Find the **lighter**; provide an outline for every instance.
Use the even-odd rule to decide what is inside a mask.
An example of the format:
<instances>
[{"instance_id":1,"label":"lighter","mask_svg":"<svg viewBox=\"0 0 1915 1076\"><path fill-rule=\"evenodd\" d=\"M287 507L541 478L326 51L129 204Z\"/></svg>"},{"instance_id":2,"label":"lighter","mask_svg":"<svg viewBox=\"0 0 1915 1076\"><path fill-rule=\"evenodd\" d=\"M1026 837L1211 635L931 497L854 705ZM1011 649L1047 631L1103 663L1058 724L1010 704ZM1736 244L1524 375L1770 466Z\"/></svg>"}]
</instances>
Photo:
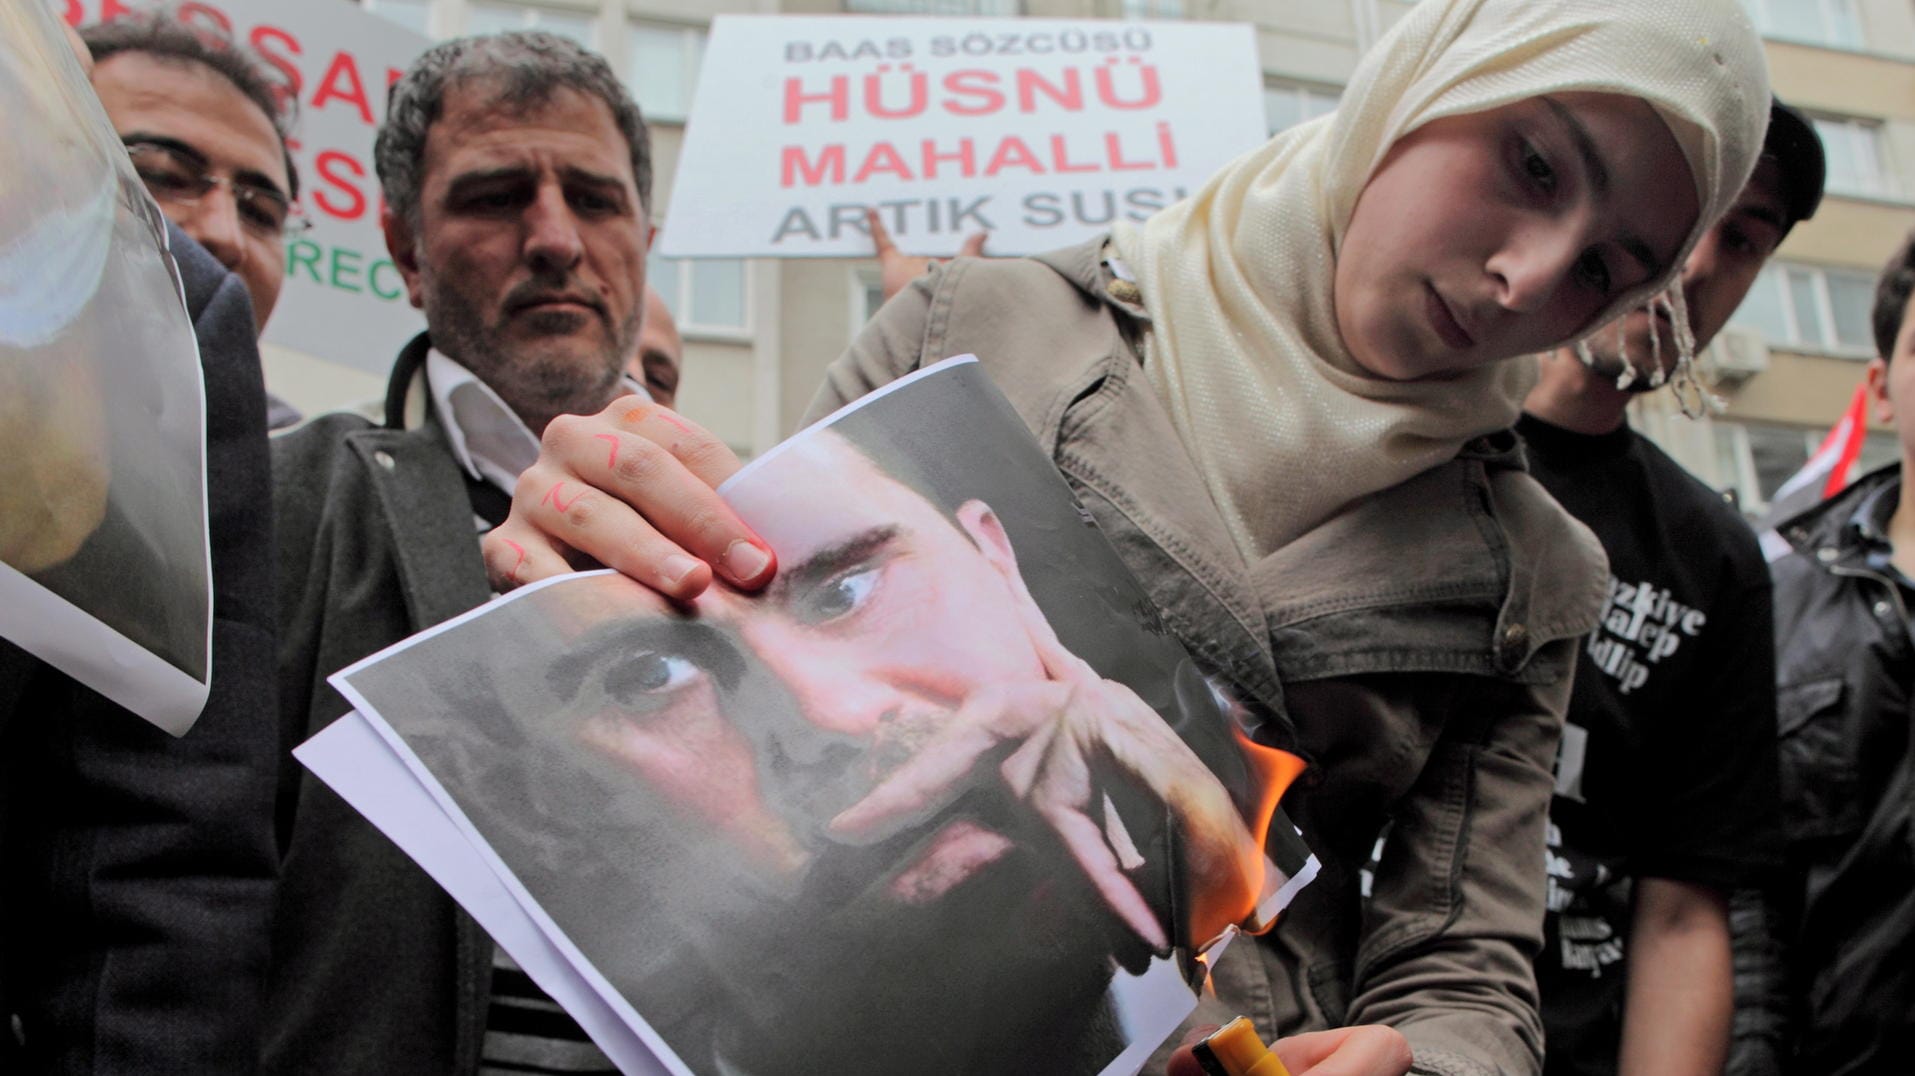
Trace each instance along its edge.
<instances>
[{"instance_id":1,"label":"lighter","mask_svg":"<svg viewBox=\"0 0 1915 1076\"><path fill-rule=\"evenodd\" d=\"M1239 1016L1197 1043L1193 1051L1206 1076L1289 1076L1288 1071L1276 1055L1268 1050L1247 1018Z\"/></svg>"}]
</instances>

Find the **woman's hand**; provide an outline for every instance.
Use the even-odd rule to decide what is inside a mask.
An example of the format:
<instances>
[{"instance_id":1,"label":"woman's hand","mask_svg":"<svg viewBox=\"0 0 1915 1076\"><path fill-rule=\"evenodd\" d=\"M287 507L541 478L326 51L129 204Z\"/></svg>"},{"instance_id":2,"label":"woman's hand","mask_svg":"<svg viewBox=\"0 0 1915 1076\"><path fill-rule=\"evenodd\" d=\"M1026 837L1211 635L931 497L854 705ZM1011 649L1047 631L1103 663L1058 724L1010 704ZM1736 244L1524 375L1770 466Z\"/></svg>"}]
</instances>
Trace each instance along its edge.
<instances>
[{"instance_id":1,"label":"woman's hand","mask_svg":"<svg viewBox=\"0 0 1915 1076\"><path fill-rule=\"evenodd\" d=\"M1292 1076L1406 1076L1414 1059L1406 1038L1395 1029L1380 1025L1361 1025L1300 1034L1277 1040L1271 1048ZM1202 1038L1218 1030L1216 1025L1194 1028L1168 1062L1165 1076L1205 1076L1191 1048Z\"/></svg>"}]
</instances>

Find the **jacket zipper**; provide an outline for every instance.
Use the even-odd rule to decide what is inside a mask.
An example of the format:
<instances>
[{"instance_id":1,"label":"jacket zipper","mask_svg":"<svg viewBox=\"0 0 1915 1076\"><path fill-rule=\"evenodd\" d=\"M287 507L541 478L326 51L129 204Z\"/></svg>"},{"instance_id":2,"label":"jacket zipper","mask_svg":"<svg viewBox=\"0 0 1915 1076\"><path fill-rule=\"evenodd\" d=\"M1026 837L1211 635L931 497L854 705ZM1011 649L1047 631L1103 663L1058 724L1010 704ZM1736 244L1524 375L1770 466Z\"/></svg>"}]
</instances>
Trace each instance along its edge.
<instances>
[{"instance_id":1,"label":"jacket zipper","mask_svg":"<svg viewBox=\"0 0 1915 1076\"><path fill-rule=\"evenodd\" d=\"M1886 590L1897 612L1902 638L1905 644L1915 644L1915 640L1910 639L1910 623L1908 609L1897 584L1887 577L1870 570L1832 564L1827 567L1833 575L1872 582Z\"/></svg>"}]
</instances>

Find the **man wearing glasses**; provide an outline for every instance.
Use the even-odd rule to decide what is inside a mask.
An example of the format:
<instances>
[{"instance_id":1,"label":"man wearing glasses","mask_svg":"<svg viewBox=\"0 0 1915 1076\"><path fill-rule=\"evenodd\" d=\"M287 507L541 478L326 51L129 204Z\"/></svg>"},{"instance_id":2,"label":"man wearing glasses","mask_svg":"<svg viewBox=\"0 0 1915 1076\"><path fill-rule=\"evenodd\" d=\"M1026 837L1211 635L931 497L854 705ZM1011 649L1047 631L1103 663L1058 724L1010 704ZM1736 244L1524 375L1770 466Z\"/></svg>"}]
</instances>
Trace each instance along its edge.
<instances>
[{"instance_id":1,"label":"man wearing glasses","mask_svg":"<svg viewBox=\"0 0 1915 1076\"><path fill-rule=\"evenodd\" d=\"M251 298L256 329L263 329L280 293L285 271L284 240L309 225L297 211L298 175L286 146L287 120L276 85L254 54L238 43L204 37L199 29L162 14L142 14L97 24L80 31L94 58L92 84L142 179L166 216L242 280ZM271 399L273 426L298 418L287 406Z\"/></svg>"}]
</instances>

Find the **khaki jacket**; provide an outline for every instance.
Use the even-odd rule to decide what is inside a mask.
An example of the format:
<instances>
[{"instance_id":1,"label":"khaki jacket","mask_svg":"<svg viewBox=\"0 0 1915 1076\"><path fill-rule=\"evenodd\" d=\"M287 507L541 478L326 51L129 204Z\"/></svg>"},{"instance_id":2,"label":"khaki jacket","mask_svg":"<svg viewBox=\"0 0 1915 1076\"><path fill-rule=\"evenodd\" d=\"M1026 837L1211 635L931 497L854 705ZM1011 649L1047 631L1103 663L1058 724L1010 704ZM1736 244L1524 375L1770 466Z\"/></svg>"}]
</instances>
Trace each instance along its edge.
<instances>
[{"instance_id":1,"label":"khaki jacket","mask_svg":"<svg viewBox=\"0 0 1915 1076\"><path fill-rule=\"evenodd\" d=\"M976 353L1195 657L1291 736L1311 768L1284 802L1325 868L1271 933L1224 956L1213 974L1218 996L1197 1017L1214 1022L1240 1012L1276 1034L1358 1023L1390 1023L1410 1038L1419 1073L1540 1073L1542 1041L1531 962L1540 943L1544 896L1544 824L1577 639L1593 627L1604 595L1606 563L1599 544L1528 476L1513 434L1477 439L1452 461L1357 503L1260 563L1246 566L1141 367L1138 338L1149 322L1141 307L1112 298L1100 240L1033 260L958 260L934 270L884 307L833 366L810 411L813 419L919 367L955 354ZM1389 835L1366 900L1362 867L1386 827Z\"/></svg>"}]
</instances>

